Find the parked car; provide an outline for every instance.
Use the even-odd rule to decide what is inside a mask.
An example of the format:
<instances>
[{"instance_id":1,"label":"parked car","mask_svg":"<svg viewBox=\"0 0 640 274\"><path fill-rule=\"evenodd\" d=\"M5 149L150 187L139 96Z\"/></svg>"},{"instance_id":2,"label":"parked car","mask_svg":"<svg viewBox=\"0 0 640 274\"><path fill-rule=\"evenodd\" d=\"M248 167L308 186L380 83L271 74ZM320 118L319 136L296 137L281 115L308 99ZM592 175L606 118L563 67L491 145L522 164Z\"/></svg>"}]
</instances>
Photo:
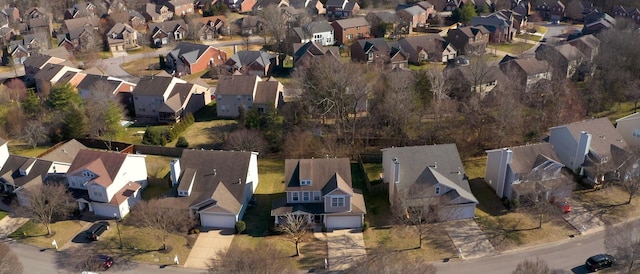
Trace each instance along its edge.
<instances>
[{"instance_id":1,"label":"parked car","mask_svg":"<svg viewBox=\"0 0 640 274\"><path fill-rule=\"evenodd\" d=\"M600 254L592 256L588 259L587 259L585 264L588 269L592 271L596 271L613 266L615 263L615 259L612 255L606 254Z\"/></svg>"},{"instance_id":2,"label":"parked car","mask_svg":"<svg viewBox=\"0 0 640 274\"><path fill-rule=\"evenodd\" d=\"M89 229L84 232L86 237L91 240L99 240L99 238L105 231L109 229L109 225L108 222L102 221L101 221L92 225Z\"/></svg>"},{"instance_id":3,"label":"parked car","mask_svg":"<svg viewBox=\"0 0 640 274\"><path fill-rule=\"evenodd\" d=\"M107 255L101 254L100 255L96 255L91 257L87 262L86 268L87 267L91 271L106 270L110 268L113 264L114 262L112 257Z\"/></svg>"},{"instance_id":4,"label":"parked car","mask_svg":"<svg viewBox=\"0 0 640 274\"><path fill-rule=\"evenodd\" d=\"M571 207L569 203L565 200L563 199L559 199L552 202L564 213L570 213L571 211Z\"/></svg>"}]
</instances>

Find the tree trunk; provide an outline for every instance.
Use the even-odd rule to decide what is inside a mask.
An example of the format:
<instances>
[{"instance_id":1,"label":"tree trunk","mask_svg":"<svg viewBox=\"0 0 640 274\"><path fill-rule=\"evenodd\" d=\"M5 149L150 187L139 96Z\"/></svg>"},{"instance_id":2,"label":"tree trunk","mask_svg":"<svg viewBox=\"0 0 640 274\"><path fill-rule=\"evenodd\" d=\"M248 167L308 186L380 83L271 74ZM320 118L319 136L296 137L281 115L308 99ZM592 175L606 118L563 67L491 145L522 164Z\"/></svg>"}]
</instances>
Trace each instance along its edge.
<instances>
[{"instance_id":1,"label":"tree trunk","mask_svg":"<svg viewBox=\"0 0 640 274\"><path fill-rule=\"evenodd\" d=\"M299 247L299 243L297 240L295 243L296 253L295 255L296 257L300 255Z\"/></svg>"},{"instance_id":2,"label":"tree trunk","mask_svg":"<svg viewBox=\"0 0 640 274\"><path fill-rule=\"evenodd\" d=\"M50 224L44 224L46 228L47 232L46 236L47 235L51 235L51 231Z\"/></svg>"},{"instance_id":3,"label":"tree trunk","mask_svg":"<svg viewBox=\"0 0 640 274\"><path fill-rule=\"evenodd\" d=\"M630 204L633 197L633 193L630 192L628 198L628 202L627 200L626 204Z\"/></svg>"},{"instance_id":4,"label":"tree trunk","mask_svg":"<svg viewBox=\"0 0 640 274\"><path fill-rule=\"evenodd\" d=\"M422 247L422 245L423 239L421 234L419 234L419 244L418 248L421 249Z\"/></svg>"},{"instance_id":5,"label":"tree trunk","mask_svg":"<svg viewBox=\"0 0 640 274\"><path fill-rule=\"evenodd\" d=\"M540 214L539 219L539 224L538 228L540 229L542 228L543 218L543 214Z\"/></svg>"}]
</instances>

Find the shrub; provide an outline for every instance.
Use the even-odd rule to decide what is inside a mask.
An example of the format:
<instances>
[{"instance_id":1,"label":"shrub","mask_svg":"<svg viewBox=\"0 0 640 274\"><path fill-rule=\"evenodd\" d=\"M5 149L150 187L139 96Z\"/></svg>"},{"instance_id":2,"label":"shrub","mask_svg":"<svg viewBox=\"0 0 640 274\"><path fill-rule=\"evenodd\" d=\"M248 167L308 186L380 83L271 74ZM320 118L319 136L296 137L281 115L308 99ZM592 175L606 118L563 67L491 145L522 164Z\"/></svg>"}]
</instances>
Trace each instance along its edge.
<instances>
[{"instance_id":1,"label":"shrub","mask_svg":"<svg viewBox=\"0 0 640 274\"><path fill-rule=\"evenodd\" d=\"M188 233L189 234L199 234L200 232L201 231L197 228L192 228L194 229L190 229Z\"/></svg>"},{"instance_id":2,"label":"shrub","mask_svg":"<svg viewBox=\"0 0 640 274\"><path fill-rule=\"evenodd\" d=\"M186 148L190 145L184 136L180 136L177 141L176 145L175 146L177 147Z\"/></svg>"},{"instance_id":3,"label":"shrub","mask_svg":"<svg viewBox=\"0 0 640 274\"><path fill-rule=\"evenodd\" d=\"M167 140L164 135L162 129L157 127L147 127L147 128L143 137L143 144L164 146L167 142Z\"/></svg>"},{"instance_id":4,"label":"shrub","mask_svg":"<svg viewBox=\"0 0 640 274\"><path fill-rule=\"evenodd\" d=\"M363 224L363 231L366 231L369 227L370 226L368 222L366 220Z\"/></svg>"},{"instance_id":5,"label":"shrub","mask_svg":"<svg viewBox=\"0 0 640 274\"><path fill-rule=\"evenodd\" d=\"M243 221L237 221L235 225L236 233L239 234L245 231L246 227L246 223Z\"/></svg>"}]
</instances>

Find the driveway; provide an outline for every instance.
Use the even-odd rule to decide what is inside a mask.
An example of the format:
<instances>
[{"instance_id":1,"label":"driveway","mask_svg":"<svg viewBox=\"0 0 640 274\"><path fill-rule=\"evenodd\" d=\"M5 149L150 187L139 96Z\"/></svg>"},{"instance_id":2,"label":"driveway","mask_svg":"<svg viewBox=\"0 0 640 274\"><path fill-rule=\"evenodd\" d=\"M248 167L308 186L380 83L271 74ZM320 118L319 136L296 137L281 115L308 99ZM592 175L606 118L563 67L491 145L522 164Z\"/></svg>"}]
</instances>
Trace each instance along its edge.
<instances>
[{"instance_id":1,"label":"driveway","mask_svg":"<svg viewBox=\"0 0 640 274\"><path fill-rule=\"evenodd\" d=\"M590 232L598 231L604 229L605 224L597 217L593 213L588 210L580 203L575 200L569 198L567 201L571 206L571 212L562 215L562 217L578 231L582 234Z\"/></svg>"},{"instance_id":2,"label":"driveway","mask_svg":"<svg viewBox=\"0 0 640 274\"><path fill-rule=\"evenodd\" d=\"M193 246L185 263L184 267L202 269L208 269L211 259L215 258L219 252L226 252L231 244L234 237L234 229L214 229L206 231L201 231Z\"/></svg>"},{"instance_id":3,"label":"driveway","mask_svg":"<svg viewBox=\"0 0 640 274\"><path fill-rule=\"evenodd\" d=\"M356 262L361 259L363 259L366 254L365 244L363 238L363 233L360 231L346 229L344 230L336 230L332 232L325 232L328 250L328 266L330 271L336 271L345 270L349 268ZM318 237L322 238L323 233L315 233Z\"/></svg>"},{"instance_id":4,"label":"driveway","mask_svg":"<svg viewBox=\"0 0 640 274\"><path fill-rule=\"evenodd\" d=\"M8 237L8 236L19 228L30 219L26 218L16 217L16 218L9 216L7 216L0 220L0 239L4 239Z\"/></svg>"},{"instance_id":5,"label":"driveway","mask_svg":"<svg viewBox=\"0 0 640 274\"><path fill-rule=\"evenodd\" d=\"M471 219L465 220L448 221L446 230L449 236L458 250L460 256L464 259L470 259L488 256L496 254L495 248L493 246L489 241L485 233L480 229L475 221Z\"/></svg>"}]
</instances>

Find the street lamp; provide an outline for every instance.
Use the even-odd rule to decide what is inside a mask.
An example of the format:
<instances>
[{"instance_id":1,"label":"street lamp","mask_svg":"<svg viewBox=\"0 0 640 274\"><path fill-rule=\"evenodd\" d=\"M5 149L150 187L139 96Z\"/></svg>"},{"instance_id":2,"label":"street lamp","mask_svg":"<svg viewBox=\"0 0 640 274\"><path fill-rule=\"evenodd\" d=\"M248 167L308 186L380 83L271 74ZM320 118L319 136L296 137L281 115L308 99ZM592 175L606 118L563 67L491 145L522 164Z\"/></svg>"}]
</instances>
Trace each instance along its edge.
<instances>
[{"instance_id":1,"label":"street lamp","mask_svg":"<svg viewBox=\"0 0 640 274\"><path fill-rule=\"evenodd\" d=\"M121 235L118 222L117 214L115 213L113 214L116 225L117 230L119 238L119 244L120 242L119 249L120 249L124 248L123 247Z\"/></svg>"}]
</instances>

